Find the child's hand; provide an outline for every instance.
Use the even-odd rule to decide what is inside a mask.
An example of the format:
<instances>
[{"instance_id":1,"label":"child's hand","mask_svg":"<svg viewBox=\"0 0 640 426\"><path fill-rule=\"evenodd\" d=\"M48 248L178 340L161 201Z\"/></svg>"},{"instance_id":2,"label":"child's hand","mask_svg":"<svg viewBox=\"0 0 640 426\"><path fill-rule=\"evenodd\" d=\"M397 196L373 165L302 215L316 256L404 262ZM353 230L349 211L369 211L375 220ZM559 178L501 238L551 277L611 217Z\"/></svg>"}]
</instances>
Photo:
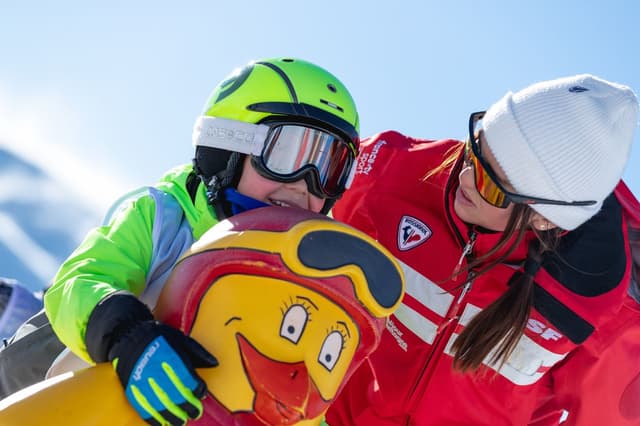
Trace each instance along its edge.
<instances>
[{"instance_id":1,"label":"child's hand","mask_svg":"<svg viewBox=\"0 0 640 426\"><path fill-rule=\"evenodd\" d=\"M189 418L195 419L201 416L203 409L201 400L206 394L206 385L193 368L213 367L218 364L217 360L200 344L180 331L156 321L145 321L137 324L112 346L109 356L124 388L128 400L144 420L151 425L184 425Z\"/></svg>"}]
</instances>

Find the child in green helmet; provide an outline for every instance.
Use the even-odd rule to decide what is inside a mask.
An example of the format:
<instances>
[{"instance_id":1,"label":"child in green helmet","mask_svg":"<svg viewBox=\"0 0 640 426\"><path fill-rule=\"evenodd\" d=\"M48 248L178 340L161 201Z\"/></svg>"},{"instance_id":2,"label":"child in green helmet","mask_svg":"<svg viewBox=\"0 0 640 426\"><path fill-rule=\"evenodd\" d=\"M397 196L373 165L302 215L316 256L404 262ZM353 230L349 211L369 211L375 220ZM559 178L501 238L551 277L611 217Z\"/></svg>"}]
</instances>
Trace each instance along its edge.
<instances>
[{"instance_id":1,"label":"child in green helmet","mask_svg":"<svg viewBox=\"0 0 640 426\"><path fill-rule=\"evenodd\" d=\"M128 399L144 420L151 424L181 424L201 414L206 387L193 368L216 366L217 360L195 341L178 330L155 321L151 312L174 264L189 247L217 222L236 213L267 205L297 207L326 214L349 184L358 148L358 117L354 102L344 85L334 76L318 66L298 59L279 58L256 61L235 72L214 89L194 127L195 157L192 164L180 166L170 171L157 183L127 196L110 215L105 225L91 231L81 244L61 266L45 296L45 311L53 329L63 344L81 358L90 363L113 361ZM150 351L174 372L170 376L144 365ZM147 382L152 376L166 398L161 402L154 390L143 387L132 389L131 382L137 380Z\"/></svg>"}]
</instances>

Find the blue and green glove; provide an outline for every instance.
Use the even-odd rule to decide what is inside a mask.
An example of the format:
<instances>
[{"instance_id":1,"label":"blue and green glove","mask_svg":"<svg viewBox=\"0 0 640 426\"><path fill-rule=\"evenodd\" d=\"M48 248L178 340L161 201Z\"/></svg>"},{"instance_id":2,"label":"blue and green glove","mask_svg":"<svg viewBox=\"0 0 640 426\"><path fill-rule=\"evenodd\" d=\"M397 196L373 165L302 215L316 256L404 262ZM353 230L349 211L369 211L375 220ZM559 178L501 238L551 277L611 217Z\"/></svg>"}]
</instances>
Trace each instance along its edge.
<instances>
[{"instance_id":1,"label":"blue and green glove","mask_svg":"<svg viewBox=\"0 0 640 426\"><path fill-rule=\"evenodd\" d=\"M202 415L203 407L201 400L206 394L207 386L193 368L212 367L217 366L217 360L198 343L178 330L155 321L146 321L137 324L110 349L108 357L112 362L121 382L124 386L127 399L145 421L151 425L184 425L189 418L196 419Z\"/></svg>"},{"instance_id":2,"label":"blue and green glove","mask_svg":"<svg viewBox=\"0 0 640 426\"><path fill-rule=\"evenodd\" d=\"M146 305L129 293L120 292L111 295L100 301L90 316L85 335L85 340L89 354L97 362L111 361L125 390L128 401L145 421L151 425L184 425L190 418L195 419L202 415L203 407L201 400L207 393L206 383L195 373L195 368L215 367L218 363L216 359L196 341L179 330L156 321Z\"/></svg>"}]
</instances>

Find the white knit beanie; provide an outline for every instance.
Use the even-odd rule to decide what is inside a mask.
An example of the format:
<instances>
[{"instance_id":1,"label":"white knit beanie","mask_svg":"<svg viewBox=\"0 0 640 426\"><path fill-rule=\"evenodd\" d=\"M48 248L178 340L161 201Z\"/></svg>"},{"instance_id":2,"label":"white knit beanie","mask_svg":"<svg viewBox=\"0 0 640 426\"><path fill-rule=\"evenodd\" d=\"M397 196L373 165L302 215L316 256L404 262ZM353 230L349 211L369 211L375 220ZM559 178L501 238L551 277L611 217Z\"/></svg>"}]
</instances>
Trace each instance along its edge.
<instances>
[{"instance_id":1,"label":"white knit beanie","mask_svg":"<svg viewBox=\"0 0 640 426\"><path fill-rule=\"evenodd\" d=\"M571 231L599 212L603 201L613 190L621 178L629 155L638 119L638 101L630 87L609 82L588 74L583 74L534 84L514 94L510 92L489 108L483 120L483 128L488 146L516 192L530 196L563 201L598 201L594 206L560 206L544 204L530 205L548 220L563 229Z\"/></svg>"}]
</instances>

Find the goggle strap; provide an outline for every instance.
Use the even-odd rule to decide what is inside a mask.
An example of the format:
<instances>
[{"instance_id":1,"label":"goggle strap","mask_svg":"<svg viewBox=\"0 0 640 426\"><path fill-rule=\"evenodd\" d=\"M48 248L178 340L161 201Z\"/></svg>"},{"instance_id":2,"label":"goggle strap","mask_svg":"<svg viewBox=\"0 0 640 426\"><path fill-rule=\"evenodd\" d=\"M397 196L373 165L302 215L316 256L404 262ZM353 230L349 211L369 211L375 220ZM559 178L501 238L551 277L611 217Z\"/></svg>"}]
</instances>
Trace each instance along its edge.
<instances>
[{"instance_id":1,"label":"goggle strap","mask_svg":"<svg viewBox=\"0 0 640 426\"><path fill-rule=\"evenodd\" d=\"M194 146L202 146L221 149L229 151L260 156L269 130L269 126L262 124L256 124L235 120L217 117L200 116L197 120L193 131L192 140Z\"/></svg>"}]
</instances>

